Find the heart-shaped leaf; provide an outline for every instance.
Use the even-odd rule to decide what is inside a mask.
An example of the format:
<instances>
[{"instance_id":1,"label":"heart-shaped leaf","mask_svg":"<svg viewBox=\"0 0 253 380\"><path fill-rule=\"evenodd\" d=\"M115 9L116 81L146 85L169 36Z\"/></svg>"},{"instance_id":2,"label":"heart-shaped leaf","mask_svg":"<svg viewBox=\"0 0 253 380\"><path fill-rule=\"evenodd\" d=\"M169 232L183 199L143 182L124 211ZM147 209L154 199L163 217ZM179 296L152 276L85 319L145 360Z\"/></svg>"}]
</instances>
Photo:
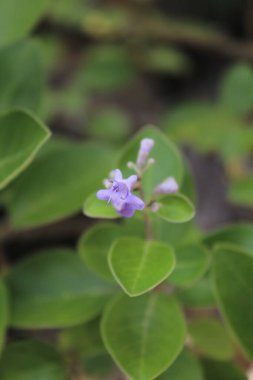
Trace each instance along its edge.
<instances>
[{"instance_id":1,"label":"heart-shaped leaf","mask_svg":"<svg viewBox=\"0 0 253 380\"><path fill-rule=\"evenodd\" d=\"M23 38L32 28L44 13L49 2L48 0L37 0L36 2L32 2L29 0L1 0L0 5L0 23L1 27L0 42L0 47L10 44L14 42Z\"/></svg>"},{"instance_id":2,"label":"heart-shaped leaf","mask_svg":"<svg viewBox=\"0 0 253 380\"><path fill-rule=\"evenodd\" d=\"M138 223L137 221L131 220L131 225L121 225L121 226L111 223L101 223L94 226L82 235L78 243L78 251L81 257L85 262L88 267L98 275L101 276L107 280L114 282L114 278L109 268L108 261L108 254L111 247L114 241L120 237L125 236L135 236L144 237L144 228L142 223Z\"/></svg>"},{"instance_id":3,"label":"heart-shaped leaf","mask_svg":"<svg viewBox=\"0 0 253 380\"><path fill-rule=\"evenodd\" d=\"M83 211L86 216L96 218L112 219L119 218L120 216L116 211L111 204L108 204L104 201L98 200L95 193L92 193L86 200L84 204Z\"/></svg>"},{"instance_id":4,"label":"heart-shaped leaf","mask_svg":"<svg viewBox=\"0 0 253 380\"><path fill-rule=\"evenodd\" d=\"M235 335L250 358L253 359L253 331L248 327L252 325L253 317L253 300L252 296L253 282L253 259L252 255L235 247L223 244L219 246L215 251L214 260L214 279L218 303L224 318L227 322Z\"/></svg>"},{"instance_id":5,"label":"heart-shaped leaf","mask_svg":"<svg viewBox=\"0 0 253 380\"><path fill-rule=\"evenodd\" d=\"M194 348L195 348L204 355L213 359L220 360L232 360L235 354L235 347L230 337L227 332L225 326L221 322L210 317L204 317L200 318L196 318L190 321L188 325L189 334Z\"/></svg>"},{"instance_id":6,"label":"heart-shaped leaf","mask_svg":"<svg viewBox=\"0 0 253 380\"><path fill-rule=\"evenodd\" d=\"M0 118L0 190L4 187L28 166L40 148L50 136L49 130L36 118L27 112L19 110L14 111L3 114Z\"/></svg>"},{"instance_id":7,"label":"heart-shaped leaf","mask_svg":"<svg viewBox=\"0 0 253 380\"><path fill-rule=\"evenodd\" d=\"M23 41L9 47L0 50L0 111L6 111L16 107L21 107L38 112L41 106L44 87L44 73L38 44L34 41ZM21 127L19 123L17 127Z\"/></svg>"},{"instance_id":8,"label":"heart-shaped leaf","mask_svg":"<svg viewBox=\"0 0 253 380\"><path fill-rule=\"evenodd\" d=\"M150 290L166 279L173 270L175 265L175 261L173 248L163 243L152 241L146 241L138 238L130 237L122 237L114 243L110 251L108 259L109 265L113 275L125 292L130 296L137 296Z\"/></svg>"},{"instance_id":9,"label":"heart-shaped leaf","mask_svg":"<svg viewBox=\"0 0 253 380\"><path fill-rule=\"evenodd\" d=\"M45 380L68 380L67 372L65 368L65 363L57 351L52 346L47 343L33 340L25 340L11 343L7 345L0 360L0 378L3 380Z\"/></svg>"},{"instance_id":10,"label":"heart-shaped leaf","mask_svg":"<svg viewBox=\"0 0 253 380\"><path fill-rule=\"evenodd\" d=\"M209 256L207 250L203 246L196 244L189 244L180 246L175 250L176 258L176 266L168 281L173 284L177 286L190 286L201 278L207 270L209 262Z\"/></svg>"},{"instance_id":11,"label":"heart-shaped leaf","mask_svg":"<svg viewBox=\"0 0 253 380\"><path fill-rule=\"evenodd\" d=\"M185 323L178 305L171 296L154 293L135 298L131 298L125 295L119 295L108 305L102 319L102 337L106 347L113 358L123 371L133 380L152 380L164 371L172 364L183 347L185 336Z\"/></svg>"},{"instance_id":12,"label":"heart-shaped leaf","mask_svg":"<svg viewBox=\"0 0 253 380\"><path fill-rule=\"evenodd\" d=\"M174 363L161 375L156 379L159 380L204 380L203 373L201 366L196 357L189 351L185 349L180 354Z\"/></svg>"},{"instance_id":13,"label":"heart-shaped leaf","mask_svg":"<svg viewBox=\"0 0 253 380\"><path fill-rule=\"evenodd\" d=\"M24 174L13 185L11 189L11 194L8 206L10 213L10 219L15 228L29 228L55 221L59 219L70 215L78 211L82 207L83 201L91 192L97 189L101 186L101 180L111 168L113 157L113 151L93 143L78 144L65 141L61 142L52 140L45 147L37 158Z\"/></svg>"},{"instance_id":14,"label":"heart-shaped leaf","mask_svg":"<svg viewBox=\"0 0 253 380\"><path fill-rule=\"evenodd\" d=\"M83 262L74 252L62 249L58 249L35 254L16 265L7 277L7 284L9 288L11 300L10 323L14 327L29 328L53 327L72 326L90 320L99 314L113 291L112 287L98 278L87 270Z\"/></svg>"},{"instance_id":15,"label":"heart-shaped leaf","mask_svg":"<svg viewBox=\"0 0 253 380\"><path fill-rule=\"evenodd\" d=\"M143 176L143 186L145 197L146 199L150 198L155 187L168 177L173 176L179 184L182 182L184 169L183 166L183 162L180 154L176 147L157 129L153 127L146 127L139 132L123 150L119 163L121 169L125 177L134 173L127 167L127 162L131 161L135 163L140 145L140 141L144 138L152 138L155 143L150 155L155 159L155 163L147 170Z\"/></svg>"},{"instance_id":16,"label":"heart-shaped leaf","mask_svg":"<svg viewBox=\"0 0 253 380\"><path fill-rule=\"evenodd\" d=\"M158 216L169 222L176 223L183 223L188 221L192 219L195 214L195 210L193 205L188 198L181 194L172 194L163 198L158 201L158 210L156 213Z\"/></svg>"},{"instance_id":17,"label":"heart-shaped leaf","mask_svg":"<svg viewBox=\"0 0 253 380\"><path fill-rule=\"evenodd\" d=\"M8 318L8 306L7 293L6 288L3 282L0 279L0 353L4 344L5 339L5 335L7 326Z\"/></svg>"}]
</instances>

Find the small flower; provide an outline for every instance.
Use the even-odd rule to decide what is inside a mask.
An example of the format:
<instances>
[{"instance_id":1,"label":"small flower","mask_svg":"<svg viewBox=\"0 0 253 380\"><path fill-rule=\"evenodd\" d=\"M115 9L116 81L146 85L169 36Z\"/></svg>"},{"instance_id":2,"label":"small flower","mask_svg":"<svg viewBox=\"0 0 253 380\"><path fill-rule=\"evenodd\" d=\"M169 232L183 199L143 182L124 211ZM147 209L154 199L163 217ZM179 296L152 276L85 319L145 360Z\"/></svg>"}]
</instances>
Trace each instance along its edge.
<instances>
[{"instance_id":1,"label":"small flower","mask_svg":"<svg viewBox=\"0 0 253 380\"><path fill-rule=\"evenodd\" d=\"M138 168L141 169L145 168L145 165L146 167L148 157L154 145L154 140L149 138L145 138L141 140L140 147L138 154L136 163Z\"/></svg>"},{"instance_id":2,"label":"small flower","mask_svg":"<svg viewBox=\"0 0 253 380\"><path fill-rule=\"evenodd\" d=\"M169 177L165 180L155 188L154 193L155 195L170 194L175 193L178 191L179 187L174 177Z\"/></svg>"},{"instance_id":3,"label":"small flower","mask_svg":"<svg viewBox=\"0 0 253 380\"><path fill-rule=\"evenodd\" d=\"M112 185L105 190L99 190L97 193L97 197L98 199L107 201L108 205L111 202L113 206L120 215L124 217L132 217L136 210L142 210L145 205L143 201L138 197L132 194L131 191L134 185L138 179L136 175L132 175L126 179L123 179L121 171L117 168L114 172L114 178L107 180L106 184L110 183Z\"/></svg>"},{"instance_id":4,"label":"small flower","mask_svg":"<svg viewBox=\"0 0 253 380\"><path fill-rule=\"evenodd\" d=\"M154 140L149 138L145 138L141 140L140 144L140 148L137 157L136 163L131 162L131 161L127 163L128 168L135 170L135 171L140 177L144 172L144 171L148 169L155 161L153 158L148 158L150 152L154 145Z\"/></svg>"}]
</instances>

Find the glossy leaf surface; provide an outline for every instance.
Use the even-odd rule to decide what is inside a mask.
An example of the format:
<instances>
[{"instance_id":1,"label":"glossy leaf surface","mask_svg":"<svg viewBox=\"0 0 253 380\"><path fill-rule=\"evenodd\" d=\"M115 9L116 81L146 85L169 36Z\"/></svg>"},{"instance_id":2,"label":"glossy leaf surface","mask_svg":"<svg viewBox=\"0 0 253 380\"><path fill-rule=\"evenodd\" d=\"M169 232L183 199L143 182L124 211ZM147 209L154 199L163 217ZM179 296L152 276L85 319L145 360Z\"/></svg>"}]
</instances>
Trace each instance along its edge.
<instances>
[{"instance_id":1,"label":"glossy leaf surface","mask_svg":"<svg viewBox=\"0 0 253 380\"><path fill-rule=\"evenodd\" d=\"M149 380L153 379L163 372L172 364L183 347L185 336L185 324L180 309L174 299L168 296L156 293L154 293L135 298L130 298L124 295L117 296L107 307L102 320L102 336L106 347L116 362L125 373L133 380Z\"/></svg>"},{"instance_id":2,"label":"glossy leaf surface","mask_svg":"<svg viewBox=\"0 0 253 380\"><path fill-rule=\"evenodd\" d=\"M163 198L158 201L159 208L156 214L165 220L169 222L176 223L183 223L188 221L192 219L195 213L194 207L189 199L184 196L180 194L174 194Z\"/></svg>"},{"instance_id":3,"label":"glossy leaf surface","mask_svg":"<svg viewBox=\"0 0 253 380\"><path fill-rule=\"evenodd\" d=\"M0 189L4 187L9 183L30 164L37 152L50 136L49 130L36 118L29 113L20 110L16 110L4 114L0 116Z\"/></svg>"},{"instance_id":4,"label":"glossy leaf surface","mask_svg":"<svg viewBox=\"0 0 253 380\"><path fill-rule=\"evenodd\" d=\"M253 318L253 300L252 296L253 280L253 259L252 255L235 247L227 245L220 245L217 249L214 256L214 280L216 291L217 300L224 318L229 325L235 337L238 339L245 351L252 360L253 357L253 330L247 327L251 325Z\"/></svg>"},{"instance_id":5,"label":"glossy leaf surface","mask_svg":"<svg viewBox=\"0 0 253 380\"><path fill-rule=\"evenodd\" d=\"M197 358L188 350L184 349L180 354L174 363L161 375L156 379L159 380L204 380L203 373L201 366Z\"/></svg>"},{"instance_id":6,"label":"glossy leaf surface","mask_svg":"<svg viewBox=\"0 0 253 380\"><path fill-rule=\"evenodd\" d=\"M14 267L7 278L7 283L12 301L11 308L10 322L12 326L24 328L36 328L73 326L89 320L99 314L113 291L112 287L108 285L90 272L88 270L81 259L70 250L58 249L37 253L21 262Z\"/></svg>"},{"instance_id":7,"label":"glossy leaf surface","mask_svg":"<svg viewBox=\"0 0 253 380\"><path fill-rule=\"evenodd\" d=\"M210 317L203 318L196 318L189 322L188 327L189 333L194 346L194 347L204 355L210 358L218 360L231 360L235 354L235 348L232 342L230 337L227 332L225 326L221 324L221 322Z\"/></svg>"},{"instance_id":8,"label":"glossy leaf surface","mask_svg":"<svg viewBox=\"0 0 253 380\"><path fill-rule=\"evenodd\" d=\"M137 296L150 290L166 279L173 270L175 266L174 250L169 246L159 242L151 241L146 241L138 238L128 237L122 237L114 243L110 251L108 259L111 271L116 280L127 294L131 296Z\"/></svg>"},{"instance_id":9,"label":"glossy leaf surface","mask_svg":"<svg viewBox=\"0 0 253 380\"><path fill-rule=\"evenodd\" d=\"M12 224L17 228L28 228L52 222L65 217L71 215L81 209L84 199L93 191L101 187L102 183L102 179L106 176L111 167L113 158L113 152L94 143L87 143L81 144L71 143L66 141L60 142L52 140L39 156L18 181L16 181L11 190L11 198L9 204L10 215Z\"/></svg>"}]
</instances>

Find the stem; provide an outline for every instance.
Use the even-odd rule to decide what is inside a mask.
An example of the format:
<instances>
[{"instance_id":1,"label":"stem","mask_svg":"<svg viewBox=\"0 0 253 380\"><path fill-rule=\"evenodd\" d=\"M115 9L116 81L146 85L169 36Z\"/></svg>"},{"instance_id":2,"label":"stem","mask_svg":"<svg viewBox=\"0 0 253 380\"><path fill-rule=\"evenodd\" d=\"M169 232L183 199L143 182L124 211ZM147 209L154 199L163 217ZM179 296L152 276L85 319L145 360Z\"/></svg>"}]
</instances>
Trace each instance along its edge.
<instances>
[{"instance_id":1,"label":"stem","mask_svg":"<svg viewBox=\"0 0 253 380\"><path fill-rule=\"evenodd\" d=\"M145 206L144 211L144 223L146 236L147 240L153 240L153 234L152 223L147 210ZM141 198L144 200L144 194L141 183L140 182L140 186L139 190Z\"/></svg>"}]
</instances>

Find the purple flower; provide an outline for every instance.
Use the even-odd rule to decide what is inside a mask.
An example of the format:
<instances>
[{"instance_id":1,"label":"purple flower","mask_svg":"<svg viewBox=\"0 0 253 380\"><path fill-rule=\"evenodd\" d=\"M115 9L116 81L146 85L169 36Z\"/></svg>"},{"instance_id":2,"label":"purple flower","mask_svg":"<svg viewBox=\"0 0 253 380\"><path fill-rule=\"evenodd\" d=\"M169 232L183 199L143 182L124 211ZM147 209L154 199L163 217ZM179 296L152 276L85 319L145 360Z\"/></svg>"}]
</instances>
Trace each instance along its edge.
<instances>
[{"instance_id":1,"label":"purple flower","mask_svg":"<svg viewBox=\"0 0 253 380\"><path fill-rule=\"evenodd\" d=\"M177 192L179 188L177 183L174 177L169 177L165 180L155 188L154 193L154 194L158 195L163 194L170 194L175 193Z\"/></svg>"},{"instance_id":2,"label":"purple flower","mask_svg":"<svg viewBox=\"0 0 253 380\"><path fill-rule=\"evenodd\" d=\"M137 167L140 169L144 168L146 166L148 157L154 145L154 140L149 138L145 138L141 140L140 147L138 154L137 161Z\"/></svg>"},{"instance_id":3,"label":"purple flower","mask_svg":"<svg viewBox=\"0 0 253 380\"><path fill-rule=\"evenodd\" d=\"M143 201L138 197L132 194L131 191L138 178L136 175L132 175L126 179L123 179L121 171L117 168L114 172L114 178L109 180L110 188L103 190L99 190L97 193L97 197L98 199L107 201L107 204L111 202L113 206L120 215L124 217L132 217L136 210L142 210L145 205Z\"/></svg>"}]
</instances>

